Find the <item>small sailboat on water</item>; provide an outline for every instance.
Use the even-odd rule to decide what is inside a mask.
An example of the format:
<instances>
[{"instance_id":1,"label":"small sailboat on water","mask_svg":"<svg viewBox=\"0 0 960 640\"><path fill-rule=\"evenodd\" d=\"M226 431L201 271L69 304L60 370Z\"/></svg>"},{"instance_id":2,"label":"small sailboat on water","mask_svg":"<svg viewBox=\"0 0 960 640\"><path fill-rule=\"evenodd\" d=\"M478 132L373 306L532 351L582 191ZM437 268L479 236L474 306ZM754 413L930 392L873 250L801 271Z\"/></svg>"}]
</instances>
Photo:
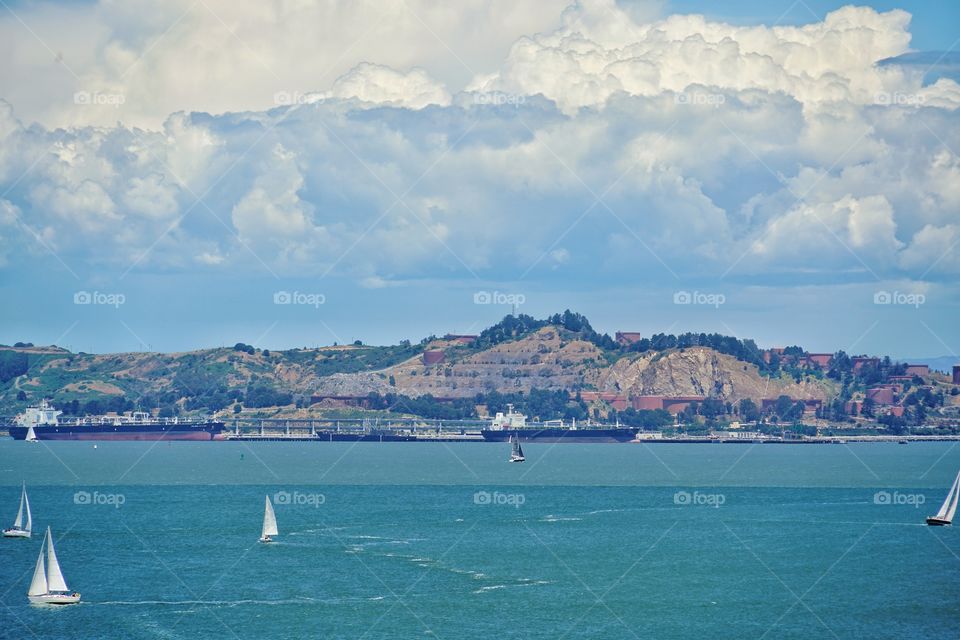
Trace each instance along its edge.
<instances>
[{"instance_id":1,"label":"small sailboat on water","mask_svg":"<svg viewBox=\"0 0 960 640\"><path fill-rule=\"evenodd\" d=\"M509 462L524 462L525 458L518 437L510 436L510 440L512 447L512 451L510 457Z\"/></svg>"},{"instance_id":2,"label":"small sailboat on water","mask_svg":"<svg viewBox=\"0 0 960 640\"><path fill-rule=\"evenodd\" d=\"M36 433L32 424L28 428L28 430L25 437L25 441L30 442L38 442L38 439Z\"/></svg>"},{"instance_id":3,"label":"small sailboat on water","mask_svg":"<svg viewBox=\"0 0 960 640\"><path fill-rule=\"evenodd\" d=\"M70 591L63 577L54 547L50 528L48 527L38 558L34 574L28 590L28 599L33 604L49 604L58 605L73 604L80 601L80 593ZM44 556L46 551L46 563Z\"/></svg>"},{"instance_id":4,"label":"small sailboat on water","mask_svg":"<svg viewBox=\"0 0 960 640\"><path fill-rule=\"evenodd\" d=\"M945 500L937 514L926 518L926 524L933 526L941 526L950 525L958 507L958 500L960 500L960 471L957 476L947 495Z\"/></svg>"},{"instance_id":5,"label":"small sailboat on water","mask_svg":"<svg viewBox=\"0 0 960 640\"><path fill-rule=\"evenodd\" d=\"M22 490L19 509L14 523L11 528L3 530L3 536L13 538L31 538L32 519L29 502L24 482Z\"/></svg>"},{"instance_id":6,"label":"small sailboat on water","mask_svg":"<svg viewBox=\"0 0 960 640\"><path fill-rule=\"evenodd\" d=\"M271 502L269 496L266 496L264 517L262 530L262 534L259 540L262 543L268 543L273 542L272 536L278 535L277 523L275 513Z\"/></svg>"}]
</instances>

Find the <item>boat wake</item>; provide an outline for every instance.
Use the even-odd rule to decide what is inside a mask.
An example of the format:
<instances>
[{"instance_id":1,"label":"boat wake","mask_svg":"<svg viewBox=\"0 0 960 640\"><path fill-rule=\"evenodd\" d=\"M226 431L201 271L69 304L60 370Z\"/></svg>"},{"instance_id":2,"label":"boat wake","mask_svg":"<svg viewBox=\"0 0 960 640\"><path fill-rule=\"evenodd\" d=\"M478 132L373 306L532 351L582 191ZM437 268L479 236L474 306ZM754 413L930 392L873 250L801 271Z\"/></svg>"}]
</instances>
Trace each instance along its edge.
<instances>
[{"instance_id":1,"label":"boat wake","mask_svg":"<svg viewBox=\"0 0 960 640\"><path fill-rule=\"evenodd\" d=\"M382 595L359 598L315 598L304 596L276 600L256 599L224 600L136 600L132 601L122 600L95 602L87 602L91 605L106 606L160 606L223 607L232 607L252 605L261 606L334 604L343 604L347 602L381 600L391 597Z\"/></svg>"},{"instance_id":2,"label":"boat wake","mask_svg":"<svg viewBox=\"0 0 960 640\"><path fill-rule=\"evenodd\" d=\"M572 516L560 516L549 514L540 519L541 522L554 522L577 521L581 521L583 518Z\"/></svg>"},{"instance_id":3,"label":"boat wake","mask_svg":"<svg viewBox=\"0 0 960 640\"><path fill-rule=\"evenodd\" d=\"M516 582L509 584L495 584L481 587L473 592L475 594L481 594L486 592L504 589L537 586L552 584L552 581L521 579Z\"/></svg>"}]
</instances>

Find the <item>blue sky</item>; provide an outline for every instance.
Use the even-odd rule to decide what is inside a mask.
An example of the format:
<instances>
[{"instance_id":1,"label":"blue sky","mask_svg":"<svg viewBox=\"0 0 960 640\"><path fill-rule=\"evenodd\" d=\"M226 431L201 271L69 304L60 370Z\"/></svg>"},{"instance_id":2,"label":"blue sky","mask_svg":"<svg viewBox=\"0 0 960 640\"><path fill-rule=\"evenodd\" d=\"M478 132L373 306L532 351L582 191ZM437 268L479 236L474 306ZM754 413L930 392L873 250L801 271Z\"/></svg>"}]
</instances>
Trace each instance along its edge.
<instances>
[{"instance_id":1,"label":"blue sky","mask_svg":"<svg viewBox=\"0 0 960 640\"><path fill-rule=\"evenodd\" d=\"M879 11L903 9L912 15L910 30L914 49L928 51L945 51L953 47L960 36L960 4L947 0L922 0L904 1L888 0L865 3L838 2L833 0L772 0L768 2L758 2L750 0L727 0L723 2L712 2L701 0L670 0L667 4L667 11L682 13L702 13L713 18L739 24L769 24L800 25L822 20L826 14L849 4L863 4Z\"/></svg>"},{"instance_id":2,"label":"blue sky","mask_svg":"<svg viewBox=\"0 0 960 640\"><path fill-rule=\"evenodd\" d=\"M385 1L310 5L172 2L168 5L20 4L0 20L0 52L11 61L0 72L0 342L57 343L78 351L179 350L246 342L273 349L351 341L387 343L449 332L477 332L513 308L538 317L568 308L583 312L601 331L713 331L757 339L763 345L799 344L811 350L883 353L902 358L954 354L960 347L957 322L960 226L960 147L955 42L960 9L950 3L877 3L852 7L830 2L640 2L618 5L609 0L465 3L456 16L433 4Z\"/></svg>"}]
</instances>

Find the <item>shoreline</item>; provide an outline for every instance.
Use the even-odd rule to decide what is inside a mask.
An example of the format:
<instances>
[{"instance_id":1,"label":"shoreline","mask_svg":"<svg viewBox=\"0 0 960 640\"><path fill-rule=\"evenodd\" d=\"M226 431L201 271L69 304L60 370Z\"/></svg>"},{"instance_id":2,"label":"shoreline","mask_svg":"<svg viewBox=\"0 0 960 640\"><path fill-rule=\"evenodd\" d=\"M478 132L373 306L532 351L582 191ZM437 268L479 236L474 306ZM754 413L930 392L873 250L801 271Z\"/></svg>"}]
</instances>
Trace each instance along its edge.
<instances>
[{"instance_id":1,"label":"shoreline","mask_svg":"<svg viewBox=\"0 0 960 640\"><path fill-rule=\"evenodd\" d=\"M798 439L773 437L767 438L726 438L693 436L665 438L646 438L619 442L597 438L592 441L589 437L537 438L523 438L520 442L538 444L624 444L628 445L665 444L763 444L808 445L824 444L841 445L857 443L905 444L923 442L960 442L960 435L927 435L877 436L858 435L837 437L809 437ZM450 435L402 434L358 434L332 433L310 434L228 434L224 437L213 439L208 442L254 442L373 443L379 444L392 443L478 443L504 445L502 441L485 440L481 434ZM43 442L134 442L155 441L180 442L189 440L170 438L138 439L94 438L80 439L55 439L39 438ZM17 441L7 435L0 438Z\"/></svg>"}]
</instances>

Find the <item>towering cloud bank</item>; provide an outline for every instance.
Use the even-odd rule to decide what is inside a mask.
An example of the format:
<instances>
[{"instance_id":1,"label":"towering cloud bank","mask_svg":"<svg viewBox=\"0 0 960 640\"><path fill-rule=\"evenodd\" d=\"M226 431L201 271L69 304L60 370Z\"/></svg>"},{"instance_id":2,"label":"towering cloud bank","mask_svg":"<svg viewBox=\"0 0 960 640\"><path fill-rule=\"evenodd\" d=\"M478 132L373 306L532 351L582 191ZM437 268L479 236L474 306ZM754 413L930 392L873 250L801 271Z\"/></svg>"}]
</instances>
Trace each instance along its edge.
<instances>
[{"instance_id":1,"label":"towering cloud bank","mask_svg":"<svg viewBox=\"0 0 960 640\"><path fill-rule=\"evenodd\" d=\"M766 282L778 275L843 274L845 279L947 278L960 272L956 243L960 236L959 86L946 77L924 86L925 68L881 62L909 51L909 14L849 6L802 27L732 26L685 14L638 21L610 0L586 0L564 10L556 30L518 38L492 73L456 56L458 41L447 42L449 56L474 76L462 92L446 85L421 66L361 63L325 87L305 85L276 94L269 109L218 114L174 113L157 129L125 126L46 128L6 101L0 104L0 232L5 261L55 253L66 263L94 263L105 269L256 269L303 274L344 274L366 283L439 275L508 279L567 276L586 269L616 278L640 272L677 276L731 274ZM122 83L75 106L79 122L86 107L103 107L103 95L128 97Z\"/></svg>"}]
</instances>

